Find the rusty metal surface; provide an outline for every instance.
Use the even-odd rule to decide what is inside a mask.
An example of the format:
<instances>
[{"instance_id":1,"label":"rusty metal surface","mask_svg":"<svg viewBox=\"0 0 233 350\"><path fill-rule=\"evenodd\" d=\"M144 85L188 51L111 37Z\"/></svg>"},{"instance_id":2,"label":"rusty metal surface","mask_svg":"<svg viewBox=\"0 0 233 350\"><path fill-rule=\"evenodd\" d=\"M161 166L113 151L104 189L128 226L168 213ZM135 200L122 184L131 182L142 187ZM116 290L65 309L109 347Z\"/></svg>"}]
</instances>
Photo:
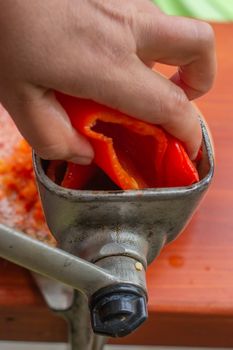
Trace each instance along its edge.
<instances>
[{"instance_id":1,"label":"rusty metal surface","mask_svg":"<svg viewBox=\"0 0 233 350\"><path fill-rule=\"evenodd\" d=\"M43 205L47 222L62 249L91 262L95 262L108 256L117 255L126 255L140 261L145 266L150 263L159 253L164 244L173 240L184 228L190 219L212 180L214 165L213 152L205 124L202 122L203 137L204 141L203 145L204 155L199 171L201 179L198 183L187 187L151 189L129 191L100 191L72 190L63 188L57 185L46 176L41 159L34 155L34 164Z\"/></svg>"}]
</instances>

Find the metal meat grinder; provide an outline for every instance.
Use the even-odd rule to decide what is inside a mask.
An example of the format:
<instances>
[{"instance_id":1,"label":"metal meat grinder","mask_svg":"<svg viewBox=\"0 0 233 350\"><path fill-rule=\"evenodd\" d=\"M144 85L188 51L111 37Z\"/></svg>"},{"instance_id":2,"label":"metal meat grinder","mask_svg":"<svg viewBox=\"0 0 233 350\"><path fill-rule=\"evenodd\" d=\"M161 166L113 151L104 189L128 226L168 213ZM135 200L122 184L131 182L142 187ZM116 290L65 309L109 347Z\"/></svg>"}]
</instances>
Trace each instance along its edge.
<instances>
[{"instance_id":1,"label":"metal meat grinder","mask_svg":"<svg viewBox=\"0 0 233 350\"><path fill-rule=\"evenodd\" d=\"M132 332L147 319L147 293L145 275L146 268L156 257L165 244L174 240L187 224L212 180L214 164L213 152L206 126L202 120L203 144L203 158L198 169L201 180L196 184L186 187L149 189L132 191L113 190L109 191L70 190L58 186L47 177L45 171L46 163L34 154L34 166L42 202L48 226L57 240L59 248L52 248L0 224L0 255L5 258L38 273L64 283L57 282L35 275L37 281L49 306L67 319L70 326L70 342L72 350L102 350L107 338L124 336ZM75 293L63 284L73 287Z\"/></svg>"}]
</instances>

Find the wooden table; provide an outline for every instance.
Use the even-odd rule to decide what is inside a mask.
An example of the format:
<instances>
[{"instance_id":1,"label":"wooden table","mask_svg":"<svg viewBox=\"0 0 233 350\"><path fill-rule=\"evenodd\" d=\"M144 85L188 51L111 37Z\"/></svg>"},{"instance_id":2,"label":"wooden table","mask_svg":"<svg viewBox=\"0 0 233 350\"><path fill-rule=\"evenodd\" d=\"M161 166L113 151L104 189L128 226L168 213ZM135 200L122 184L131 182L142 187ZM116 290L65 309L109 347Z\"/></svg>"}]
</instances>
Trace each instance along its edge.
<instances>
[{"instance_id":1,"label":"wooden table","mask_svg":"<svg viewBox=\"0 0 233 350\"><path fill-rule=\"evenodd\" d=\"M187 345L194 346L233 346L233 187L232 183L233 173L233 30L233 24L215 24L214 28L216 32L219 67L218 76L215 87L207 96L201 99L198 103L210 126L215 141L217 164L214 182L212 187L189 226L177 241L166 247L161 255L150 267L148 273L149 303L149 320L136 332L128 338L121 339L120 343L137 344ZM66 341L67 333L65 322L48 310L28 271L0 260L0 340L11 340Z\"/></svg>"}]
</instances>

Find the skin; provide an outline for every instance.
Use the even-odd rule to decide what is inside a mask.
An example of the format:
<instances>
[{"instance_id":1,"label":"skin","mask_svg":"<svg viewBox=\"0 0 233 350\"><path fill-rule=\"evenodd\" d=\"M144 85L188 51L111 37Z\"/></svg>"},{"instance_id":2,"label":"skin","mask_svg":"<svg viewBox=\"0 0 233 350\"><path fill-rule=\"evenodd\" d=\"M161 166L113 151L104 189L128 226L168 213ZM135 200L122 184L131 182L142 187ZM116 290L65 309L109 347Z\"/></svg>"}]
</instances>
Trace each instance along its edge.
<instances>
[{"instance_id":1,"label":"skin","mask_svg":"<svg viewBox=\"0 0 233 350\"><path fill-rule=\"evenodd\" d=\"M92 147L87 140L73 129L68 117L54 97L53 91L57 90L70 95L91 99L143 120L159 125L184 142L190 157L194 159L201 143L201 132L197 113L190 101L206 93L213 84L216 68L214 37L212 29L208 24L188 18L166 16L148 0L44 0L40 1L22 0L0 0L0 101L9 112L22 134L43 159L65 159L82 164L90 163L94 155ZM151 62L159 62L179 67L176 73L170 80L151 70Z\"/></svg>"}]
</instances>

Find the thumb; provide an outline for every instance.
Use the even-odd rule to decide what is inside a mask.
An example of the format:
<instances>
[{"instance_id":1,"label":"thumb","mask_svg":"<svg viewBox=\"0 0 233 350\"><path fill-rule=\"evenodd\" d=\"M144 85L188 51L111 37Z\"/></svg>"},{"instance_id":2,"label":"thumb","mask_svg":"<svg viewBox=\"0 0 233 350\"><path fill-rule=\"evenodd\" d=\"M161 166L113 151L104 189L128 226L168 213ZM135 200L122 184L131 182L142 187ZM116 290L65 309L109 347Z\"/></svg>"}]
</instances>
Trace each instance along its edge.
<instances>
[{"instance_id":1,"label":"thumb","mask_svg":"<svg viewBox=\"0 0 233 350\"><path fill-rule=\"evenodd\" d=\"M21 133L30 144L38 155L44 159L65 159L80 164L88 164L92 161L94 154L93 150L89 142L73 128L69 119L66 113L56 99L54 95L51 91L42 94L40 93L27 100L13 102L7 103L6 108L14 120Z\"/></svg>"}]
</instances>

